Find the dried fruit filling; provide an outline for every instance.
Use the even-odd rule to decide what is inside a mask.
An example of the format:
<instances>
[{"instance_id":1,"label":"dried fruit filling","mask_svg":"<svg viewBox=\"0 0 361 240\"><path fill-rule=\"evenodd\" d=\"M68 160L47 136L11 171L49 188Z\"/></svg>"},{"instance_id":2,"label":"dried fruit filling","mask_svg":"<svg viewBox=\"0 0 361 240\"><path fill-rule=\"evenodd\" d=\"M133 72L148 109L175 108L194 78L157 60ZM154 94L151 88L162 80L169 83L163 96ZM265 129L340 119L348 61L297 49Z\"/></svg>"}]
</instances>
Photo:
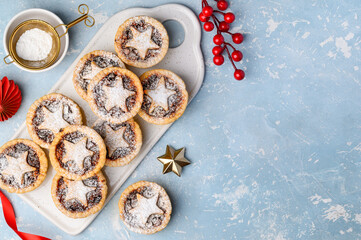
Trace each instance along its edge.
<instances>
[{"instance_id":1,"label":"dried fruit filling","mask_svg":"<svg viewBox=\"0 0 361 240\"><path fill-rule=\"evenodd\" d=\"M163 210L164 214L154 214L150 215L145 225L141 224L137 219L136 217L132 215L129 211L135 207L137 206L137 196L135 195L139 194L146 198L151 198L155 195L157 194L153 189L147 186L143 186L136 189L131 192L130 192L125 201L124 206L124 213L125 221L131 226L145 229L149 229L160 226L162 223L167 210L163 207L161 199L161 195L159 195L159 198L157 202L157 206L161 209Z\"/></svg>"},{"instance_id":2,"label":"dried fruit filling","mask_svg":"<svg viewBox=\"0 0 361 240\"><path fill-rule=\"evenodd\" d=\"M5 149L0 155L0 175L1 179L4 183L16 188L25 188L36 182L40 172L40 163L39 158L35 150L28 146L22 143L18 143ZM2 170L3 170L7 167L9 163L7 162L6 155L16 158L17 158L23 153L25 152L28 151L27 160L28 164L37 169L34 171L25 173L23 177L23 182L21 185L16 182L14 178L15 177L6 177L1 174Z\"/></svg>"},{"instance_id":3,"label":"dried fruit filling","mask_svg":"<svg viewBox=\"0 0 361 240\"><path fill-rule=\"evenodd\" d=\"M139 55L136 49L128 47L126 47L127 42L131 39L133 38L132 32L131 32L130 28L133 27L140 32L143 32L150 28L154 29L151 37L152 41L156 44L161 48L163 43L161 33L151 25L147 23L142 19L143 20L135 21L129 25L123 33L121 38L120 41L122 48L123 53L129 60L134 61L143 61ZM150 58L156 57L160 52L160 50L158 49L149 49L146 56L145 55L144 61L145 61Z\"/></svg>"},{"instance_id":4,"label":"dried fruit filling","mask_svg":"<svg viewBox=\"0 0 361 240\"><path fill-rule=\"evenodd\" d=\"M115 67L119 67L119 63L112 59L108 57L101 56L97 56L92 54L90 57L90 60L87 60L84 65L81 71L80 72L78 80L80 85L83 90L87 91L88 86L91 79L84 79L84 75L85 76L89 75L92 71L92 68L91 63L93 62L100 68Z\"/></svg>"},{"instance_id":5,"label":"dried fruit filling","mask_svg":"<svg viewBox=\"0 0 361 240\"><path fill-rule=\"evenodd\" d=\"M75 131L64 135L62 140L57 144L55 152L56 159L59 161L60 166L68 171L79 175L83 175L92 170L93 170L99 161L99 147L94 140L93 142L91 138L83 133L79 131ZM94 154L85 158L83 164L84 168L80 169L73 161L69 161L64 164L61 160L66 152L64 141L68 141L75 144L85 137L87 138L86 148L94 153Z\"/></svg>"},{"instance_id":6,"label":"dried fruit filling","mask_svg":"<svg viewBox=\"0 0 361 240\"><path fill-rule=\"evenodd\" d=\"M87 179L83 180L83 184L86 186L91 187L96 187L96 189L87 193L86 197L88 205L84 206L80 201L76 199L72 199L65 202L67 191L68 193L68 189L65 182L63 177L61 177L58 181L57 189L56 194L60 202L64 207L67 210L71 212L84 212L96 205L101 201L103 197L102 194L102 185L99 180L98 176L94 176Z\"/></svg>"},{"instance_id":7,"label":"dried fruit filling","mask_svg":"<svg viewBox=\"0 0 361 240\"><path fill-rule=\"evenodd\" d=\"M128 155L133 151L135 150L135 131L133 126L127 122L124 122L120 124L114 124L108 123L104 121L99 124L95 126L94 125L94 130L98 132L102 137L103 138L105 138L106 134L105 128L105 124L109 124L110 127L115 131L116 131L123 127L126 127L126 129L123 136L125 141L129 144L129 147L125 147L119 148L115 151L114 151L110 157L107 152L107 159L114 160L116 160L120 158L123 158Z\"/></svg>"},{"instance_id":8,"label":"dried fruit filling","mask_svg":"<svg viewBox=\"0 0 361 240\"><path fill-rule=\"evenodd\" d=\"M76 124L75 115L76 117L77 112L74 112L74 110L70 105L66 103L66 101L59 99L50 99L42 102L37 108L33 119L32 122L35 127L35 130L39 138L44 141L48 143L52 142L55 136L53 132L51 130L43 129L39 129L38 127L44 120L43 106L46 107L49 111L54 112L56 111L63 106L63 111L62 115L64 120L70 124Z\"/></svg>"},{"instance_id":9,"label":"dried fruit filling","mask_svg":"<svg viewBox=\"0 0 361 240\"><path fill-rule=\"evenodd\" d=\"M164 77L166 89L174 90L177 93L170 96L169 96L168 100L168 104L169 108L167 112L160 106L156 107L152 112L148 112L152 102L152 100L149 96L145 94L143 99L142 108L145 112L151 116L157 117L160 118L168 117L172 117L173 115L178 109L181 105L182 101L184 101L183 97L180 90L179 90L178 86L174 81L170 79L165 76L157 75L159 74L156 74L152 75L146 79L142 80L142 85L144 90L156 89L159 81L161 77Z\"/></svg>"},{"instance_id":10,"label":"dried fruit filling","mask_svg":"<svg viewBox=\"0 0 361 240\"><path fill-rule=\"evenodd\" d=\"M115 73L111 73L106 76L95 86L93 91L94 97L96 103L100 113L104 115L104 116L109 115L113 117L121 117L125 112L119 107L114 107L108 111L105 107L105 102L107 101L107 97L104 92L103 88L104 86L113 87L116 83L116 81L123 81L123 86L127 89L134 92L134 94L130 96L125 100L127 109L129 112L133 108L136 103L137 89L130 78L124 75L118 75ZM124 101L123 99L119 99L119 101Z\"/></svg>"}]
</instances>

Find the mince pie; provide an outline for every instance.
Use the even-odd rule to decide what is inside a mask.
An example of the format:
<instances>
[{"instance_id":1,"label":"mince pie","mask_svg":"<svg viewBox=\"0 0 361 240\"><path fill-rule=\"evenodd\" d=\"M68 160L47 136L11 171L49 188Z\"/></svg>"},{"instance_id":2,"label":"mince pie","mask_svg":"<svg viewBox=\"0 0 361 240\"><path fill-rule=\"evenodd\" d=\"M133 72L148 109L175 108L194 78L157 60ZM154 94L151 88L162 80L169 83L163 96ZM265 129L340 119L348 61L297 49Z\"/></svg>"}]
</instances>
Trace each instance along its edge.
<instances>
[{"instance_id":1,"label":"mince pie","mask_svg":"<svg viewBox=\"0 0 361 240\"><path fill-rule=\"evenodd\" d=\"M50 147L49 156L53 167L59 174L73 180L82 180L88 178L101 170L105 163L106 157L106 148L102 137L94 130L86 126L74 125L66 127L65 129L56 136Z\"/></svg>"},{"instance_id":2,"label":"mince pie","mask_svg":"<svg viewBox=\"0 0 361 240\"><path fill-rule=\"evenodd\" d=\"M107 159L105 165L112 167L116 167L125 165L130 163L136 156L139 152L141 148L142 144L142 134L139 125L132 119L119 124L112 124L103 120L99 119L93 124L93 129L97 131L103 138L107 149Z\"/></svg>"},{"instance_id":3,"label":"mince pie","mask_svg":"<svg viewBox=\"0 0 361 240\"><path fill-rule=\"evenodd\" d=\"M42 97L34 102L31 106L27 114L26 122L28 131L32 139L43 148L49 148L57 133L61 131L65 127L69 125L79 124L80 126L82 123L82 116L81 111L79 107L74 101L67 97L61 94L56 93L52 93Z\"/></svg>"},{"instance_id":4,"label":"mince pie","mask_svg":"<svg viewBox=\"0 0 361 240\"><path fill-rule=\"evenodd\" d=\"M31 191L38 187L43 181L45 179L48 167L48 161L46 156L42 149L37 144L30 140L24 139L15 139L4 144L0 149L0 188L7 190L8 192L23 193Z\"/></svg>"},{"instance_id":5,"label":"mince pie","mask_svg":"<svg viewBox=\"0 0 361 240\"><path fill-rule=\"evenodd\" d=\"M140 79L143 87L144 93L142 106L139 115L147 122L161 125L173 122L183 114L186 108L188 100L188 94L184 83L181 78L171 71L162 69L157 69L148 71L141 75Z\"/></svg>"},{"instance_id":6,"label":"mince pie","mask_svg":"<svg viewBox=\"0 0 361 240\"><path fill-rule=\"evenodd\" d=\"M105 68L112 67L116 67L125 68L124 63L114 53L101 50L97 50L89 53L85 55L80 59L75 68L73 76L73 82L75 89L80 96L85 100L87 100L87 89L89 84L95 75L99 72Z\"/></svg>"},{"instance_id":7,"label":"mince pie","mask_svg":"<svg viewBox=\"0 0 361 240\"><path fill-rule=\"evenodd\" d=\"M106 180L101 171L96 174L86 179L82 180L71 180L59 174L55 175L52 183L51 192L52 197L53 201L58 209L64 214L69 217L74 218L84 218L99 211L103 207L107 194L107 189Z\"/></svg>"},{"instance_id":8,"label":"mince pie","mask_svg":"<svg viewBox=\"0 0 361 240\"><path fill-rule=\"evenodd\" d=\"M164 58L168 50L169 40L167 32L163 25L155 19L147 16L136 16L127 20L119 27L115 37L115 50L122 61L129 65L140 68L148 68L157 64Z\"/></svg>"},{"instance_id":9,"label":"mince pie","mask_svg":"<svg viewBox=\"0 0 361 240\"><path fill-rule=\"evenodd\" d=\"M139 78L132 72L126 69L116 68L107 68L98 73L88 87L88 102L93 112L100 118L112 123L121 123L130 119L136 115L140 108L143 100L143 90Z\"/></svg>"},{"instance_id":10,"label":"mince pie","mask_svg":"<svg viewBox=\"0 0 361 240\"><path fill-rule=\"evenodd\" d=\"M120 217L128 228L132 231L144 234L152 234L162 230L166 227L170 219L172 208L170 200L164 188L157 184L152 182L140 181L127 187L121 196L118 205L119 205Z\"/></svg>"}]
</instances>

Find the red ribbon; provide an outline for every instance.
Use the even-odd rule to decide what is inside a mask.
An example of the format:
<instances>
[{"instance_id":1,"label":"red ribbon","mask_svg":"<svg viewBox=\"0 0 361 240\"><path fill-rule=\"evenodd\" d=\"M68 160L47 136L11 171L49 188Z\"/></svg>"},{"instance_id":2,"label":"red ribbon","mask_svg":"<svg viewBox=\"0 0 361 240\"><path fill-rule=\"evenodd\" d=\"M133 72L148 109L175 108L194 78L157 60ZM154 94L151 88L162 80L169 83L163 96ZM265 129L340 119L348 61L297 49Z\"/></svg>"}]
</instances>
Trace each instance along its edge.
<instances>
[{"instance_id":1,"label":"red ribbon","mask_svg":"<svg viewBox=\"0 0 361 240\"><path fill-rule=\"evenodd\" d=\"M22 232L18 231L16 221L14 210L11 203L10 202L4 194L0 191L0 198L2 203L2 207L4 215L6 222L9 226L9 227L13 229L14 231L21 239L26 240L51 240L51 239L44 237L27 233Z\"/></svg>"}]
</instances>

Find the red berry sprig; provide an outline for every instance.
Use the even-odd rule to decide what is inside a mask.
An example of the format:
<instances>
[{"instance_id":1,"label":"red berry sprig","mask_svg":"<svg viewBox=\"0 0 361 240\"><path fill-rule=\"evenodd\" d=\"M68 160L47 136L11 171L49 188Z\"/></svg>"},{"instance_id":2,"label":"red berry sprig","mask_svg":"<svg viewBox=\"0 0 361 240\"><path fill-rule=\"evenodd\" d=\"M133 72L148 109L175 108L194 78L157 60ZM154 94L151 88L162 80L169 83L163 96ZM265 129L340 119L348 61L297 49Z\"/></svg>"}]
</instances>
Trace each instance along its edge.
<instances>
[{"instance_id":1,"label":"red berry sprig","mask_svg":"<svg viewBox=\"0 0 361 240\"><path fill-rule=\"evenodd\" d=\"M225 33L231 35L233 43L238 44L243 43L243 35L240 33L229 33L230 24L234 22L235 18L234 14L230 12L225 13L224 11L228 8L228 2L225 0L216 0L218 10L213 9L209 4L207 0L202 0L202 11L199 16L200 21L204 23L203 27L205 31L210 32L216 27L218 33L213 37L213 41L216 46L212 50L213 56L213 61L215 65L221 65L224 63L224 59L223 54L225 51L234 68L234 78L237 80L242 80L245 76L244 71L236 67L235 62L239 62L242 60L243 56L242 52L238 50L230 43L226 41L223 35ZM223 21L220 21L216 16L216 14L223 15Z\"/></svg>"}]
</instances>

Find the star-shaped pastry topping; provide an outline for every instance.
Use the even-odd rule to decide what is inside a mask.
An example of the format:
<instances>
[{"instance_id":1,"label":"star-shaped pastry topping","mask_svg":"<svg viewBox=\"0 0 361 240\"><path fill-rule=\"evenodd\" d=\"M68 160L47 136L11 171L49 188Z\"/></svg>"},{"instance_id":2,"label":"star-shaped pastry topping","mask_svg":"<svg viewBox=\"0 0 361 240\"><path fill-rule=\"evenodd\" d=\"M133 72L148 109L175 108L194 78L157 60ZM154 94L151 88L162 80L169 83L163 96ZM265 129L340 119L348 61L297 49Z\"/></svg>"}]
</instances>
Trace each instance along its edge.
<instances>
[{"instance_id":1,"label":"star-shaped pastry topping","mask_svg":"<svg viewBox=\"0 0 361 240\"><path fill-rule=\"evenodd\" d=\"M18 158L10 157L12 156L5 155L6 159L7 159L8 165L1 173L1 174L9 177L13 176L18 184L21 185L23 184L23 177L25 173L35 171L36 169L28 164L27 161L28 151L26 151L21 154Z\"/></svg>"},{"instance_id":2,"label":"star-shaped pastry topping","mask_svg":"<svg viewBox=\"0 0 361 240\"><path fill-rule=\"evenodd\" d=\"M86 157L91 156L95 153L94 152L86 148L87 138L84 137L78 142L74 144L74 143L65 140L64 142L65 154L62 160L63 163L67 163L69 161L74 161L78 168L83 169L84 167L84 161Z\"/></svg>"},{"instance_id":3,"label":"star-shaped pastry topping","mask_svg":"<svg viewBox=\"0 0 361 240\"><path fill-rule=\"evenodd\" d=\"M92 61L91 63L91 67L90 71L85 72L85 74L83 76L84 79L91 80L95 77L94 76L102 70L103 69L99 67L96 63Z\"/></svg>"},{"instance_id":4,"label":"star-shaped pastry topping","mask_svg":"<svg viewBox=\"0 0 361 240\"><path fill-rule=\"evenodd\" d=\"M171 147L167 144L166 152L165 154L157 158L163 165L163 174L167 173L171 171L178 175L180 178L181 172L183 167L190 164L190 161L188 160L184 157L185 149L186 148L183 148L176 150Z\"/></svg>"},{"instance_id":5,"label":"star-shaped pastry topping","mask_svg":"<svg viewBox=\"0 0 361 240\"><path fill-rule=\"evenodd\" d=\"M159 49L160 47L156 44L155 44L151 38L153 30L153 28L151 27L147 28L147 30L143 32L140 32L133 27L130 28L130 29L134 38L131 39L127 42L125 47L131 47L137 49L139 57L144 60L146 56L149 49Z\"/></svg>"},{"instance_id":6,"label":"star-shaped pastry topping","mask_svg":"<svg viewBox=\"0 0 361 240\"><path fill-rule=\"evenodd\" d=\"M62 129L69 125L71 125L63 119L63 105L61 105L56 111L52 112L48 110L45 106L42 107L42 111L44 115L44 121L37 127L40 129L48 130L52 131L55 135L57 133Z\"/></svg>"},{"instance_id":7,"label":"star-shaped pastry topping","mask_svg":"<svg viewBox=\"0 0 361 240\"><path fill-rule=\"evenodd\" d=\"M168 111L169 107L168 106L168 99L171 95L176 94L176 91L172 90L166 88L165 83L164 77L161 77L159 81L158 82L157 87L154 89L145 90L144 93L148 95L148 96L152 98L152 102L149 108L149 113L153 112L153 111L157 106L161 106L165 111Z\"/></svg>"},{"instance_id":8,"label":"star-shaped pastry topping","mask_svg":"<svg viewBox=\"0 0 361 240\"><path fill-rule=\"evenodd\" d=\"M86 198L87 193L96 189L96 187L91 187L84 185L83 181L81 180L76 181L67 179L64 179L65 184L66 182L67 188L67 192L65 197L65 201L76 199L80 201L84 206L88 206L87 197Z\"/></svg>"},{"instance_id":9,"label":"star-shaped pastry topping","mask_svg":"<svg viewBox=\"0 0 361 240\"><path fill-rule=\"evenodd\" d=\"M141 224L145 225L150 215L155 214L164 214L163 210L158 207L157 204L159 194L156 195L150 198L146 198L139 194L137 194L137 203L136 207L128 211L132 214L137 217Z\"/></svg>"},{"instance_id":10,"label":"star-shaped pastry topping","mask_svg":"<svg viewBox=\"0 0 361 240\"><path fill-rule=\"evenodd\" d=\"M105 106L106 110L110 111L114 106L120 107L122 111L127 112L128 112L128 110L126 104L126 99L130 96L134 95L134 92L129 90L124 87L122 78L116 77L116 82L114 86L112 87L108 86L104 86L104 91L107 97L107 99L105 103Z\"/></svg>"},{"instance_id":11,"label":"star-shaped pastry topping","mask_svg":"<svg viewBox=\"0 0 361 240\"><path fill-rule=\"evenodd\" d=\"M122 127L119 129L115 131L107 124L105 124L106 135L104 140L107 147L109 156L111 156L118 148L127 147L129 146L128 142L124 139L124 133L126 129L126 127Z\"/></svg>"}]
</instances>

